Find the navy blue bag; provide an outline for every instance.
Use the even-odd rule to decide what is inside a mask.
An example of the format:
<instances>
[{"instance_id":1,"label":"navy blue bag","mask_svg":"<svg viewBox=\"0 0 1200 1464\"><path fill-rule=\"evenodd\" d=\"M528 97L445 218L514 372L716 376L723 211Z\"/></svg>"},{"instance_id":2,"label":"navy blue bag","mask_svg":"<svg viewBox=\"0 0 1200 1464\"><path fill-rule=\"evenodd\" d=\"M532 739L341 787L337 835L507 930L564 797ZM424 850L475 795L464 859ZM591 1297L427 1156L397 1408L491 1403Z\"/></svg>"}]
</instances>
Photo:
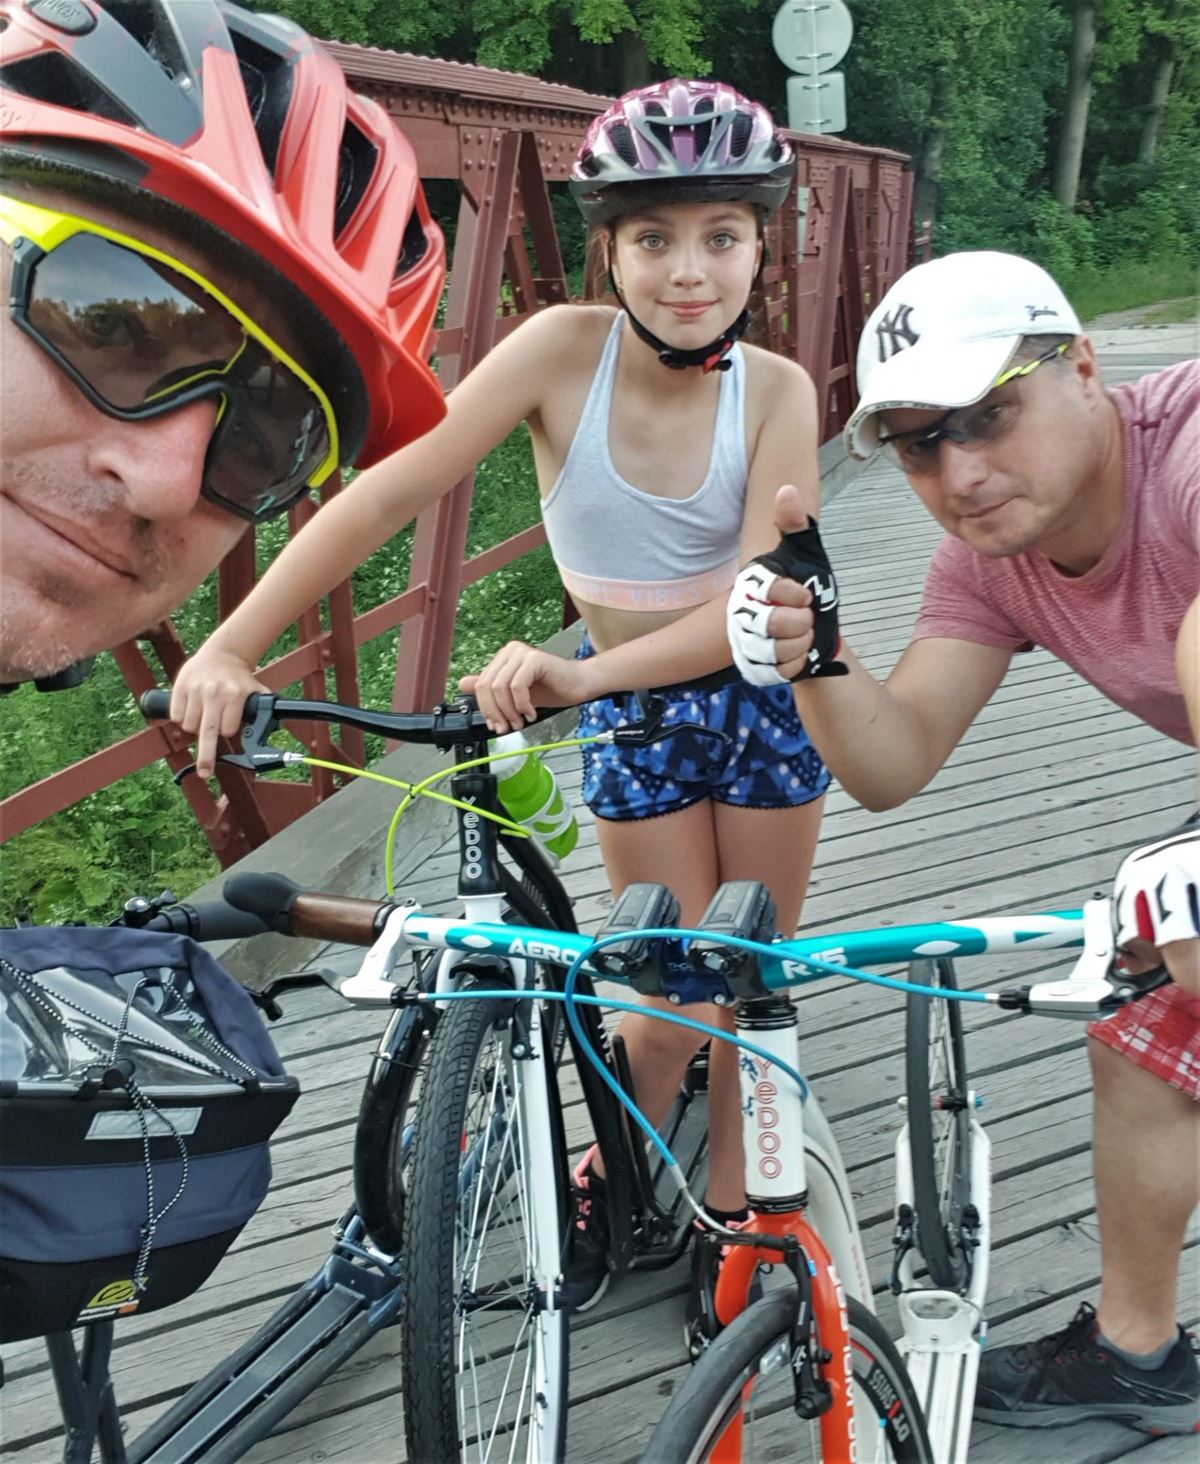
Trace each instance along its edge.
<instances>
[{"instance_id":1,"label":"navy blue bag","mask_svg":"<svg viewBox=\"0 0 1200 1464\"><path fill-rule=\"evenodd\" d=\"M0 1342L36 1336L108 1317L153 1310L185 1297L203 1283L263 1200L270 1180L269 1138L298 1098L298 1083L285 1073L251 997L202 947L187 937L121 928L55 927L0 930Z\"/></svg>"}]
</instances>

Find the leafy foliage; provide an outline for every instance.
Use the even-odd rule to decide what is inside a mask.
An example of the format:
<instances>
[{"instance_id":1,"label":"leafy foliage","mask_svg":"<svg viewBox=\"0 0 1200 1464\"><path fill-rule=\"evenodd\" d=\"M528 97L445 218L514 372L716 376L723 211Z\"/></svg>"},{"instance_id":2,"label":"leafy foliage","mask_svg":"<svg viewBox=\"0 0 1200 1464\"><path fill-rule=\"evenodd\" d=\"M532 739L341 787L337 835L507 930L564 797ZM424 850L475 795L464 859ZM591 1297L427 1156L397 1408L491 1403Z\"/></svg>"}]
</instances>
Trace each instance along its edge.
<instances>
[{"instance_id":1,"label":"leafy foliage","mask_svg":"<svg viewBox=\"0 0 1200 1464\"><path fill-rule=\"evenodd\" d=\"M1065 100L1074 0L849 0L855 24L855 39L841 68L846 74L851 137L911 153L918 173L918 209L937 215L936 249L1005 248L1031 254L1065 277L1130 260L1200 259L1197 211L1200 188L1200 0L1095 0L1097 40L1092 69L1093 90L1078 206L1068 215L1051 203L1049 181ZM749 0L530 0L519 6L493 0L257 0L263 8L282 9L320 35L517 69L609 94L663 74L719 74L784 115L786 73L770 45L775 6ZM1138 164L1154 81L1165 56L1173 65L1170 93L1153 164Z\"/></svg>"}]
</instances>

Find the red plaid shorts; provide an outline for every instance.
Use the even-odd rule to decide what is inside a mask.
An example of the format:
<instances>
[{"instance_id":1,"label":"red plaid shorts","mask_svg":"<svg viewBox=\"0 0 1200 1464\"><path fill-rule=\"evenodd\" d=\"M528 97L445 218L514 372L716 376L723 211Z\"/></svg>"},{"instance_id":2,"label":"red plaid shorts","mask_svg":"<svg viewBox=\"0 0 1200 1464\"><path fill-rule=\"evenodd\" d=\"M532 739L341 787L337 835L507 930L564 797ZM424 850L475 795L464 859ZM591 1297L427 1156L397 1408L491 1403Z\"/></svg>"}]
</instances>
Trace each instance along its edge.
<instances>
[{"instance_id":1,"label":"red plaid shorts","mask_svg":"<svg viewBox=\"0 0 1200 1464\"><path fill-rule=\"evenodd\" d=\"M1130 1004L1108 1020L1089 1024L1088 1035L1127 1057L1137 1065L1200 1103L1200 1000L1191 997L1178 986L1168 985Z\"/></svg>"}]
</instances>

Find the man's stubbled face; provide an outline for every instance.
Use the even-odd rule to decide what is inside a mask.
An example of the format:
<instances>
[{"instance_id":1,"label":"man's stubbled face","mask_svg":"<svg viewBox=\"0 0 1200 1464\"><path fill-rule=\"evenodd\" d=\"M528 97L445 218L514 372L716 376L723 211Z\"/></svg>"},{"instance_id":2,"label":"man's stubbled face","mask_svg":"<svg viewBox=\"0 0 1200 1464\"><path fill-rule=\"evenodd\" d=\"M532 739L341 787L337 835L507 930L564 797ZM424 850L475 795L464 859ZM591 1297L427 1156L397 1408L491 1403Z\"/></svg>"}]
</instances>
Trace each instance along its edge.
<instances>
[{"instance_id":1,"label":"man's stubbled face","mask_svg":"<svg viewBox=\"0 0 1200 1464\"><path fill-rule=\"evenodd\" d=\"M202 469L217 414L216 400L204 400L146 422L122 422L99 411L4 309L0 327L0 682L46 675L98 650L110 648L149 628L179 607L247 529L243 521L200 497ZM228 290L220 271L180 241L101 206L38 190L32 200L104 222L173 254ZM0 246L0 287L7 299L12 266L11 250Z\"/></svg>"}]
</instances>

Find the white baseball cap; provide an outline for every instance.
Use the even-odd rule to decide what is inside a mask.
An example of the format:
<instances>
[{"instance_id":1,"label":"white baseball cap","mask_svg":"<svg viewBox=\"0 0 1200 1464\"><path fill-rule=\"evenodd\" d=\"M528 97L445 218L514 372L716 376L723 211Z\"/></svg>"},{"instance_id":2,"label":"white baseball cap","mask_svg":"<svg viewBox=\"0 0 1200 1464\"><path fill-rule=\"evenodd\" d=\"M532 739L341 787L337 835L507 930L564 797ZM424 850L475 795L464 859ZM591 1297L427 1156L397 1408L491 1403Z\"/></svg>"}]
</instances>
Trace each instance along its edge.
<instances>
[{"instance_id":1,"label":"white baseball cap","mask_svg":"<svg viewBox=\"0 0 1200 1464\"><path fill-rule=\"evenodd\" d=\"M1071 336L1082 334L1082 326L1059 286L1043 268L1021 257L991 250L954 253L912 268L893 285L870 316L860 341L857 360L858 404L843 433L848 453L866 459L878 446L880 411L896 407L957 408L980 400L1011 361L1023 337L1040 335Z\"/></svg>"}]
</instances>

